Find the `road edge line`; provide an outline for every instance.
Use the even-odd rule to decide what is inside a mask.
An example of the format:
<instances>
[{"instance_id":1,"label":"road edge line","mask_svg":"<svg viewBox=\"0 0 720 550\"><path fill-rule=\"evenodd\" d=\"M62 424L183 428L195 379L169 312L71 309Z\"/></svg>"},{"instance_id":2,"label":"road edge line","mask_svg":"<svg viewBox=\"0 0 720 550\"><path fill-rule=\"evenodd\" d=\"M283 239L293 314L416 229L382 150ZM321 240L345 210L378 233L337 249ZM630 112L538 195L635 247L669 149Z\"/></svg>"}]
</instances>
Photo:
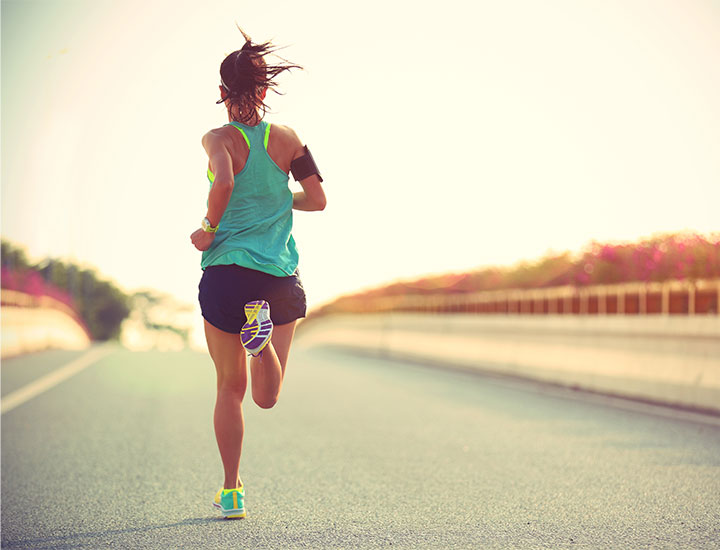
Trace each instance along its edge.
<instances>
[{"instance_id":1,"label":"road edge line","mask_svg":"<svg viewBox=\"0 0 720 550\"><path fill-rule=\"evenodd\" d=\"M107 345L90 349L84 354L67 364L33 381L19 389L12 392L0 399L0 415L3 415L35 397L54 387L69 378L85 369L93 364L103 357L109 354L113 349Z\"/></svg>"}]
</instances>

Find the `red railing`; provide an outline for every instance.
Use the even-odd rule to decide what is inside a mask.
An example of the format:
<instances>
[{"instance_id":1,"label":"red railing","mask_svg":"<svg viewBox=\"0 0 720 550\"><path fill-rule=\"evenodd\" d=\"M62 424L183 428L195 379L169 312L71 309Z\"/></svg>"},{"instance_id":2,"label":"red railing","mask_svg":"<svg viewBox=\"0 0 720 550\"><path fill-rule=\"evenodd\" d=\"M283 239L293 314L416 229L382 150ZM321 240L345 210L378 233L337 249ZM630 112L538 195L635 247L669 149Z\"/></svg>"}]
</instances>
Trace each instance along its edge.
<instances>
[{"instance_id":1,"label":"red railing","mask_svg":"<svg viewBox=\"0 0 720 550\"><path fill-rule=\"evenodd\" d=\"M625 283L612 285L582 286L566 286L532 289L507 289L467 293L416 295L411 294L377 297L346 297L328 311L361 312L403 311L410 312L445 312L495 314L571 315L718 315L720 311L720 279Z\"/></svg>"}]
</instances>

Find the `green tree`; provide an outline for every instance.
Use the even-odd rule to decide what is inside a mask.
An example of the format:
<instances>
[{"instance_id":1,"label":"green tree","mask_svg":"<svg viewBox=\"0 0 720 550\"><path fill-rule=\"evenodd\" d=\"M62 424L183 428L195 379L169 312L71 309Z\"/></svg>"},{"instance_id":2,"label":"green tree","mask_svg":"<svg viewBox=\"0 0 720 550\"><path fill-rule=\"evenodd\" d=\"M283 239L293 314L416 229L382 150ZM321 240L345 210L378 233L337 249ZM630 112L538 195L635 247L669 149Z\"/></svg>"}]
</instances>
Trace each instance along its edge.
<instances>
[{"instance_id":1,"label":"green tree","mask_svg":"<svg viewBox=\"0 0 720 550\"><path fill-rule=\"evenodd\" d=\"M85 323L93 339L100 341L118 338L123 320L128 317L130 310L127 296L113 284L100 278L93 270L83 268L75 264L52 258L43 259L38 265L30 265L23 250L9 242L2 240L2 267L14 275L22 277L24 273L38 273L47 284L47 290L54 288L60 289L72 298L72 304L78 315Z\"/></svg>"}]
</instances>

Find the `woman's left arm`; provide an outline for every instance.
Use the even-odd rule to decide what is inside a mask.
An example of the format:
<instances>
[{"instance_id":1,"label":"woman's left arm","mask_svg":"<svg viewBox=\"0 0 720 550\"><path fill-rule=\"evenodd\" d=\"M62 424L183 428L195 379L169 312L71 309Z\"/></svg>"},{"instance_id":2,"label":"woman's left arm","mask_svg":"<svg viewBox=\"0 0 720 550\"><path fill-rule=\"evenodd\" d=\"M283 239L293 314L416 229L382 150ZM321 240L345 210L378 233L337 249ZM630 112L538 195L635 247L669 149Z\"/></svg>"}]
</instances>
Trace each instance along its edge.
<instances>
[{"instance_id":1,"label":"woman's left arm","mask_svg":"<svg viewBox=\"0 0 720 550\"><path fill-rule=\"evenodd\" d=\"M204 136L202 142L209 157L210 166L215 177L210 190L208 200L208 208L206 216L212 227L217 227L226 209L233 190L234 180L232 172L232 160L229 150L229 144L227 139L220 131L212 130ZM208 249L214 240L215 233L206 231L201 228L191 234L191 240L197 249L203 251Z\"/></svg>"}]
</instances>

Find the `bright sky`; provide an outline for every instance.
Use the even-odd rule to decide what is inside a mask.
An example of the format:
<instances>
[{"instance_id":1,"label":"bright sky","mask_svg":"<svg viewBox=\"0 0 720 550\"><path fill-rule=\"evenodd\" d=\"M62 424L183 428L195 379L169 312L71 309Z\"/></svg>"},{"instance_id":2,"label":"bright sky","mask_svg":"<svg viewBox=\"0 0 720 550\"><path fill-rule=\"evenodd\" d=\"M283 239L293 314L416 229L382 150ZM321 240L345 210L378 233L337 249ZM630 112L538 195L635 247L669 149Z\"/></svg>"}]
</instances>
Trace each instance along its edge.
<instances>
[{"instance_id":1,"label":"bright sky","mask_svg":"<svg viewBox=\"0 0 720 550\"><path fill-rule=\"evenodd\" d=\"M288 46L283 55L306 69L280 78L284 96L270 95L270 121L291 125L311 148L324 176L329 203L325 213L295 213L295 235L301 254L301 270L311 306L340 294L396 279L534 259L549 251L578 250L590 241L631 240L662 231L692 230L705 233L720 229L720 3L712 0L478 1L454 0L432 3L368 0L358 4L318 0L261 2L160 0L2 0L2 236L25 246L32 258L65 257L94 267L129 291L150 286L196 304L200 256L188 239L205 213L207 160L199 140L207 130L228 122L223 107L216 105L219 65L225 55L243 45L236 21L254 38Z\"/></svg>"}]
</instances>

